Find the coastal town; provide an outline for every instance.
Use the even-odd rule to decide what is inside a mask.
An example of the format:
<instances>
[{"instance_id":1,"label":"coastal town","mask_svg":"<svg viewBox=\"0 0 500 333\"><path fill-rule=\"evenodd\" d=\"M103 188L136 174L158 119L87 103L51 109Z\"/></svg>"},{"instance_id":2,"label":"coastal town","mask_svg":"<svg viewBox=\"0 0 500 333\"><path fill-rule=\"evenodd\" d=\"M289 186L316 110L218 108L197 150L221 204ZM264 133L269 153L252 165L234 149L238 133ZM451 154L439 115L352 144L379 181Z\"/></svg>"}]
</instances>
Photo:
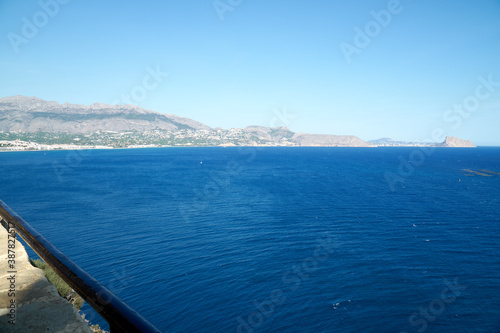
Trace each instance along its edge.
<instances>
[{"instance_id":1,"label":"coastal town","mask_svg":"<svg viewBox=\"0 0 500 333\"><path fill-rule=\"evenodd\" d=\"M70 150L97 149L172 147L256 146L283 147L316 146L343 147L475 147L471 141L453 137L447 137L443 143L395 141L387 138L365 142L356 137L348 136L317 135L300 133L296 134L283 127L275 129L255 126L242 129L236 128L226 130L220 129L200 130L184 129L176 131L158 130L118 132L112 131L100 131L84 134L53 133L45 132L28 133L24 132L0 132L0 151Z\"/></svg>"},{"instance_id":2,"label":"coastal town","mask_svg":"<svg viewBox=\"0 0 500 333\"><path fill-rule=\"evenodd\" d=\"M291 141L286 136L274 141L272 136L259 134L241 129L234 129L224 130L220 129L206 130L199 130L183 129L177 131L155 130L141 132L137 131L119 132L112 131L96 132L85 134L74 134L39 132L35 133L15 132L0 133L0 150L9 151L27 150L92 149L133 148L152 147L185 146L297 146L298 144Z\"/></svg>"}]
</instances>

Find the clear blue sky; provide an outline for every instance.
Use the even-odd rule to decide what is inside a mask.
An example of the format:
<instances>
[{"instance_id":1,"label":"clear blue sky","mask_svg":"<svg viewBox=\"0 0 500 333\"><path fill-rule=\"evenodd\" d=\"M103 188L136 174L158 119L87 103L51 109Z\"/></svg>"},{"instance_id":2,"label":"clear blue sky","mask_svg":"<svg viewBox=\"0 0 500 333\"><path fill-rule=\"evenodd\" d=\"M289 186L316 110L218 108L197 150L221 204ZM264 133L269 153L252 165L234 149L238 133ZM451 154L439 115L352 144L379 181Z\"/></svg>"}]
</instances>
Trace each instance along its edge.
<instances>
[{"instance_id":1,"label":"clear blue sky","mask_svg":"<svg viewBox=\"0 0 500 333\"><path fill-rule=\"evenodd\" d=\"M222 0L144 1L60 0L57 11L52 1L0 0L0 96L25 95L51 100L88 105L95 102L114 103L123 101L122 95L135 93L132 103L164 113L171 113L201 121L209 126L226 128L253 125L272 126L287 125L292 131L328 134L354 134L365 140L387 137L405 140L430 140L434 128L442 128L446 134L470 139L480 145L500 145L500 1L401 0L397 6L391 1ZM157 68L169 74L155 82L148 72ZM392 10L390 19L382 14L381 23L377 23L371 13ZM465 100L472 112L459 114L454 104L462 105ZM369 43L361 37L355 40L358 29L370 32ZM486 87L478 80L489 76L496 84ZM355 53L345 56L346 44L357 48ZM41 3L51 4L44 10ZM32 23L38 31L29 30ZM283 118L284 113L294 117Z\"/></svg>"}]
</instances>

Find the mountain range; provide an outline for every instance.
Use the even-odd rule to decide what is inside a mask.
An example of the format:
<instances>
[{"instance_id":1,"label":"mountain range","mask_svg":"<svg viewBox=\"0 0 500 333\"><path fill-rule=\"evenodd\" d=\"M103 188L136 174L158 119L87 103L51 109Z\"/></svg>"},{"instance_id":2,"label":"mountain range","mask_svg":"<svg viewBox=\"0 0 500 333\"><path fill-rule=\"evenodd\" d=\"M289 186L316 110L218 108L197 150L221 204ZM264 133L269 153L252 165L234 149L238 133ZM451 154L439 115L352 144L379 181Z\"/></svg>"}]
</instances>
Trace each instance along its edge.
<instances>
[{"instance_id":1,"label":"mountain range","mask_svg":"<svg viewBox=\"0 0 500 333\"><path fill-rule=\"evenodd\" d=\"M72 134L83 133L90 133L100 131L142 131L158 129L172 131L183 129L197 130L202 129L211 129L208 126L190 119L168 114L163 114L133 105L110 105L99 103L95 103L88 106L68 103L60 104L53 101L47 101L34 97L15 96L11 97L0 98L0 131L43 132L60 132Z\"/></svg>"},{"instance_id":2,"label":"mountain range","mask_svg":"<svg viewBox=\"0 0 500 333\"><path fill-rule=\"evenodd\" d=\"M132 105L111 105L96 103L87 106L67 103L62 104L52 101L48 101L35 97L18 96L0 98L0 134L0 139L9 140L18 135L17 139L26 138L39 143L60 138L70 139L87 143L110 145L114 147L125 147L134 145L261 145L296 146L332 146L355 147L431 145L438 146L475 146L469 141L450 137L442 143L434 144L425 144L410 142L394 141L388 138L366 142L355 136L349 135L330 135L295 133L284 127L272 128L252 125L242 129L227 129L213 128L194 120L171 114L165 114Z\"/></svg>"}]
</instances>

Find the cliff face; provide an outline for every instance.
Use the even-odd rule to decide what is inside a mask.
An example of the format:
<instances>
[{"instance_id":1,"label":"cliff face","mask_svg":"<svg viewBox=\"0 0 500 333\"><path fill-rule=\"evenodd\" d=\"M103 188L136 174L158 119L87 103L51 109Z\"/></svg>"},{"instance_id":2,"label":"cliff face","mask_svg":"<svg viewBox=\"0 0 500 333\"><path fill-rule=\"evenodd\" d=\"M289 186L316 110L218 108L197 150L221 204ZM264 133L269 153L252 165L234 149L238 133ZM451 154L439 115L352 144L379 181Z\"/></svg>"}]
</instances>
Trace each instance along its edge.
<instances>
[{"instance_id":1,"label":"cliff face","mask_svg":"<svg viewBox=\"0 0 500 333\"><path fill-rule=\"evenodd\" d=\"M458 138L456 137L451 136L447 136L444 142L439 146L446 147L476 147L473 143L472 141Z\"/></svg>"}]
</instances>

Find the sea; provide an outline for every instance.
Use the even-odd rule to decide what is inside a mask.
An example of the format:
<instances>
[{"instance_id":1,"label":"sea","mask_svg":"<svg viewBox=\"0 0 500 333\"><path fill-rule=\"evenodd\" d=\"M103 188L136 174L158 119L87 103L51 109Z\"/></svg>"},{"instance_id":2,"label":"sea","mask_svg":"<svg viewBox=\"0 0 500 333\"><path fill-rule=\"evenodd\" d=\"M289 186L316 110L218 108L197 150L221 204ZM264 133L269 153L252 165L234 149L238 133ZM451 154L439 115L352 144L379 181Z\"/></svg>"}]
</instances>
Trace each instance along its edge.
<instances>
[{"instance_id":1,"label":"sea","mask_svg":"<svg viewBox=\"0 0 500 333\"><path fill-rule=\"evenodd\" d=\"M0 152L0 198L60 250L163 332L490 332L500 332L500 147L456 148L394 147L362 148L315 147L168 147L160 148L66 151ZM91 321L107 329L107 324L86 305L81 309Z\"/></svg>"}]
</instances>

